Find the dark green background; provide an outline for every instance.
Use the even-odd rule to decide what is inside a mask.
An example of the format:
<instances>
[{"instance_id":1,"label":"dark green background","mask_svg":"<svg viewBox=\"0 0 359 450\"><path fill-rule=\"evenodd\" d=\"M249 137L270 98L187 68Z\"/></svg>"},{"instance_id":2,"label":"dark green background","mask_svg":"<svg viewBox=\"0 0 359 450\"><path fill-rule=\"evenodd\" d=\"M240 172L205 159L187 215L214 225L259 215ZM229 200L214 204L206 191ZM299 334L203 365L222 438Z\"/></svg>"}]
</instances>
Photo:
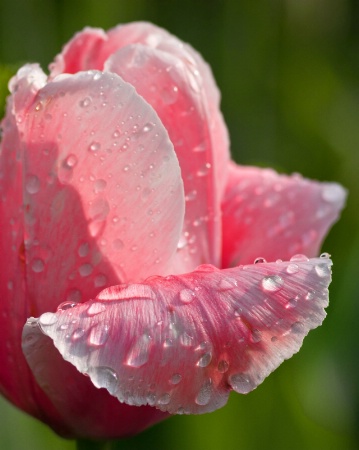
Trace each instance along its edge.
<instances>
[{"instance_id":1,"label":"dark green background","mask_svg":"<svg viewBox=\"0 0 359 450\"><path fill-rule=\"evenodd\" d=\"M284 364L255 391L247 396L233 395L225 408L209 415L171 418L136 437L119 443L118 448L131 449L207 449L346 450L359 448L359 353L358 349L359 327L359 195L359 2L346 0L107 0L0 0L0 101L3 106L7 80L20 63L39 61L45 68L66 41L77 31L87 25L108 28L120 23L136 20L148 20L164 27L199 50L211 65L222 93L222 108L230 131L233 155L238 162L272 167L289 173L295 171L312 178L339 181L350 190L349 202L341 220L331 232L322 249L333 255L334 276L330 291L331 302L325 324L307 338L300 353ZM0 400L0 446L9 450L73 449L75 443L59 439L44 426L25 416Z\"/></svg>"}]
</instances>

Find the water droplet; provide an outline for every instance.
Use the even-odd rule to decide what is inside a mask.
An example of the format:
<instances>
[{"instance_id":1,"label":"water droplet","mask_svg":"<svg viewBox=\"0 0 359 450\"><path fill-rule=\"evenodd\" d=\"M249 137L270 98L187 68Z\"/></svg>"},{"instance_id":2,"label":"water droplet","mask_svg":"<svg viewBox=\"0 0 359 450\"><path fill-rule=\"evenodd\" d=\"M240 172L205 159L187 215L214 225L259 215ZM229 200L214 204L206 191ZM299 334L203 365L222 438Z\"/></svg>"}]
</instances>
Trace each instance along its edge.
<instances>
[{"instance_id":1,"label":"water droplet","mask_svg":"<svg viewBox=\"0 0 359 450\"><path fill-rule=\"evenodd\" d=\"M74 330L71 337L73 341L75 341L83 337L85 333L85 329L81 328L78 328Z\"/></svg>"},{"instance_id":2,"label":"water droplet","mask_svg":"<svg viewBox=\"0 0 359 450\"><path fill-rule=\"evenodd\" d=\"M101 179L97 179L94 183L94 193L97 194L105 190L106 186L107 186L107 182L105 180Z\"/></svg>"},{"instance_id":3,"label":"water droplet","mask_svg":"<svg viewBox=\"0 0 359 450\"><path fill-rule=\"evenodd\" d=\"M275 276L270 276L263 278L262 283L262 287L265 291L274 292L278 291L283 285L284 283L283 279L278 275L273 275Z\"/></svg>"},{"instance_id":4,"label":"water droplet","mask_svg":"<svg viewBox=\"0 0 359 450\"><path fill-rule=\"evenodd\" d=\"M315 296L315 291L308 291L308 292L305 297L306 300L313 300Z\"/></svg>"},{"instance_id":5,"label":"water droplet","mask_svg":"<svg viewBox=\"0 0 359 450\"><path fill-rule=\"evenodd\" d=\"M100 72L96 72L93 77L93 81L94 79L95 81L100 79L102 77L102 73Z\"/></svg>"},{"instance_id":6,"label":"water droplet","mask_svg":"<svg viewBox=\"0 0 359 450\"><path fill-rule=\"evenodd\" d=\"M298 272L299 270L299 266L296 264L289 264L286 269L287 273L292 274L294 274Z\"/></svg>"},{"instance_id":7,"label":"water droplet","mask_svg":"<svg viewBox=\"0 0 359 450\"><path fill-rule=\"evenodd\" d=\"M185 332L180 336L180 341L183 346L188 347L192 346L193 344L193 338Z\"/></svg>"},{"instance_id":8,"label":"water droplet","mask_svg":"<svg viewBox=\"0 0 359 450\"><path fill-rule=\"evenodd\" d=\"M167 405L170 401L171 399L170 394L166 393L160 397L157 402L160 405Z\"/></svg>"},{"instance_id":9,"label":"water droplet","mask_svg":"<svg viewBox=\"0 0 359 450\"><path fill-rule=\"evenodd\" d=\"M234 374L229 377L229 382L233 389L237 392L242 394L246 394L255 388L255 384L252 381L249 376L243 373L237 373L239 374Z\"/></svg>"},{"instance_id":10,"label":"water droplet","mask_svg":"<svg viewBox=\"0 0 359 450\"><path fill-rule=\"evenodd\" d=\"M315 266L315 270L317 274L320 278L323 278L329 276L331 271L330 270L329 266L326 264L319 264Z\"/></svg>"},{"instance_id":11,"label":"water droplet","mask_svg":"<svg viewBox=\"0 0 359 450\"><path fill-rule=\"evenodd\" d=\"M111 395L113 395L116 393L118 386L118 378L117 374L114 370L109 367L104 366L92 367L88 372L89 377L90 376L93 383L97 388L106 388Z\"/></svg>"},{"instance_id":12,"label":"water droplet","mask_svg":"<svg viewBox=\"0 0 359 450\"><path fill-rule=\"evenodd\" d=\"M228 371L229 367L229 363L225 360L220 360L218 364L218 370L220 373L224 373Z\"/></svg>"},{"instance_id":13,"label":"water droplet","mask_svg":"<svg viewBox=\"0 0 359 450\"><path fill-rule=\"evenodd\" d=\"M291 326L291 332L295 334L300 334L304 333L305 327L303 323L298 321L298 322L293 323Z\"/></svg>"},{"instance_id":14,"label":"water droplet","mask_svg":"<svg viewBox=\"0 0 359 450\"><path fill-rule=\"evenodd\" d=\"M197 363L197 366L202 367L207 367L210 363L212 359L212 353L210 352L208 352L201 356Z\"/></svg>"},{"instance_id":15,"label":"water droplet","mask_svg":"<svg viewBox=\"0 0 359 450\"><path fill-rule=\"evenodd\" d=\"M325 186L322 192L322 199L330 203L339 202L340 202L344 199L345 195L345 191L344 190L340 185L336 184L332 183L334 184L329 184Z\"/></svg>"},{"instance_id":16,"label":"water droplet","mask_svg":"<svg viewBox=\"0 0 359 450\"><path fill-rule=\"evenodd\" d=\"M36 194L40 189L40 182L39 178L35 175L29 175L27 178L25 186L26 186L26 191L30 194Z\"/></svg>"},{"instance_id":17,"label":"water droplet","mask_svg":"<svg viewBox=\"0 0 359 450\"><path fill-rule=\"evenodd\" d=\"M199 392L195 399L196 404L203 406L207 405L210 401L212 394L212 380L210 379L206 381L205 381L201 387Z\"/></svg>"},{"instance_id":18,"label":"water droplet","mask_svg":"<svg viewBox=\"0 0 359 450\"><path fill-rule=\"evenodd\" d=\"M72 154L70 154L65 160L65 166L66 164L67 168L71 168L75 167L78 161L76 156Z\"/></svg>"},{"instance_id":19,"label":"water droplet","mask_svg":"<svg viewBox=\"0 0 359 450\"><path fill-rule=\"evenodd\" d=\"M54 324L58 321L58 318L56 314L49 312L42 314L39 319L39 324L43 326L50 326Z\"/></svg>"},{"instance_id":20,"label":"water droplet","mask_svg":"<svg viewBox=\"0 0 359 450\"><path fill-rule=\"evenodd\" d=\"M332 256L328 253L325 252L321 254L320 257L320 258L327 259L328 259Z\"/></svg>"},{"instance_id":21,"label":"water droplet","mask_svg":"<svg viewBox=\"0 0 359 450\"><path fill-rule=\"evenodd\" d=\"M69 309L71 309L77 306L78 304L77 302L65 301L66 302L62 302L57 308L57 312L60 312L65 311Z\"/></svg>"},{"instance_id":22,"label":"water droplet","mask_svg":"<svg viewBox=\"0 0 359 450\"><path fill-rule=\"evenodd\" d=\"M198 177L202 177L206 176L211 168L211 164L210 163L206 163L197 171L197 175Z\"/></svg>"},{"instance_id":23,"label":"water droplet","mask_svg":"<svg viewBox=\"0 0 359 450\"><path fill-rule=\"evenodd\" d=\"M93 269L92 265L88 263L81 265L78 270L80 274L82 277L86 277L90 275L92 273Z\"/></svg>"},{"instance_id":24,"label":"water droplet","mask_svg":"<svg viewBox=\"0 0 359 450\"><path fill-rule=\"evenodd\" d=\"M204 152L206 149L206 144L204 143L202 143L198 145L193 148L193 152L197 153Z\"/></svg>"},{"instance_id":25,"label":"water droplet","mask_svg":"<svg viewBox=\"0 0 359 450\"><path fill-rule=\"evenodd\" d=\"M178 373L176 373L172 375L169 381L170 381L170 383L175 385L181 382L182 378L182 376Z\"/></svg>"},{"instance_id":26,"label":"water droplet","mask_svg":"<svg viewBox=\"0 0 359 450\"><path fill-rule=\"evenodd\" d=\"M290 258L291 263L293 261L301 262L304 262L309 261L308 257L302 254L297 254Z\"/></svg>"},{"instance_id":27,"label":"water droplet","mask_svg":"<svg viewBox=\"0 0 359 450\"><path fill-rule=\"evenodd\" d=\"M88 343L93 346L102 346L107 340L109 336L109 326L110 325L101 323L91 329L90 332L88 339Z\"/></svg>"},{"instance_id":28,"label":"water droplet","mask_svg":"<svg viewBox=\"0 0 359 450\"><path fill-rule=\"evenodd\" d=\"M90 105L92 101L90 97L85 97L84 99L79 102L80 106L85 108L89 106Z\"/></svg>"},{"instance_id":29,"label":"water droplet","mask_svg":"<svg viewBox=\"0 0 359 450\"><path fill-rule=\"evenodd\" d=\"M220 291L226 291L231 290L235 288L237 284L237 282L235 279L231 278L223 278L225 277L221 278L218 284L218 287Z\"/></svg>"},{"instance_id":30,"label":"water droplet","mask_svg":"<svg viewBox=\"0 0 359 450\"><path fill-rule=\"evenodd\" d=\"M254 260L254 264L265 263L267 262L266 259L262 257L259 257Z\"/></svg>"},{"instance_id":31,"label":"water droplet","mask_svg":"<svg viewBox=\"0 0 359 450\"><path fill-rule=\"evenodd\" d=\"M81 257L86 257L88 255L89 251L90 248L88 243L86 242L85 242L81 244L78 249L78 255Z\"/></svg>"},{"instance_id":32,"label":"water droplet","mask_svg":"<svg viewBox=\"0 0 359 450\"><path fill-rule=\"evenodd\" d=\"M262 340L262 336L261 332L257 329L253 329L251 333L251 339L253 343L257 343L261 341Z\"/></svg>"},{"instance_id":33,"label":"water droplet","mask_svg":"<svg viewBox=\"0 0 359 450\"><path fill-rule=\"evenodd\" d=\"M93 142L89 145L88 150L91 152L96 152L100 150L101 146L102 145L98 142L94 142L96 141Z\"/></svg>"},{"instance_id":34,"label":"water droplet","mask_svg":"<svg viewBox=\"0 0 359 450\"><path fill-rule=\"evenodd\" d=\"M99 274L95 277L94 282L95 287L102 287L106 285L107 283L107 277L103 274Z\"/></svg>"},{"instance_id":35,"label":"water droplet","mask_svg":"<svg viewBox=\"0 0 359 450\"><path fill-rule=\"evenodd\" d=\"M35 258L32 262L31 266L33 271L36 273L40 273L43 272L45 265L43 260L38 258Z\"/></svg>"},{"instance_id":36,"label":"water droplet","mask_svg":"<svg viewBox=\"0 0 359 450\"><path fill-rule=\"evenodd\" d=\"M184 289L180 291L179 296L180 300L184 303L191 303L195 298L195 293L190 289Z\"/></svg>"},{"instance_id":37,"label":"water droplet","mask_svg":"<svg viewBox=\"0 0 359 450\"><path fill-rule=\"evenodd\" d=\"M145 133L147 133L151 131L154 127L155 126L151 123L147 123L143 126L142 131Z\"/></svg>"},{"instance_id":38,"label":"water droplet","mask_svg":"<svg viewBox=\"0 0 359 450\"><path fill-rule=\"evenodd\" d=\"M87 315L90 316L94 316L104 312L106 309L105 305L103 303L99 302L95 302L91 304L87 310Z\"/></svg>"},{"instance_id":39,"label":"water droplet","mask_svg":"<svg viewBox=\"0 0 359 450\"><path fill-rule=\"evenodd\" d=\"M151 342L151 337L146 334L144 334L133 344L127 356L126 364L132 367L140 367L147 363L152 343Z\"/></svg>"}]
</instances>

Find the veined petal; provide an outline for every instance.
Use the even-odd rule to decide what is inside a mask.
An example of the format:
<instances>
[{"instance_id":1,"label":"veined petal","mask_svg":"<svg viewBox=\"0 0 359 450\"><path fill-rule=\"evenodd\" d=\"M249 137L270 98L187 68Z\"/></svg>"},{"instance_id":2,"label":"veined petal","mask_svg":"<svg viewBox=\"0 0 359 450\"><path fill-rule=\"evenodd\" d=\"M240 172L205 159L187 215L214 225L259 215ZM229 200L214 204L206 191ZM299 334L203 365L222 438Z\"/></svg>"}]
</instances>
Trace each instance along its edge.
<instances>
[{"instance_id":1,"label":"veined petal","mask_svg":"<svg viewBox=\"0 0 359 450\"><path fill-rule=\"evenodd\" d=\"M177 159L167 133L153 109L135 92L134 88L115 75L98 72L82 72L75 75L60 76L40 90L29 108L19 111L26 119L21 125L24 166L23 177L23 194L25 209L25 244L27 271L27 285L32 295L34 310L42 311L63 301L75 302L94 296L105 286L124 280L140 280L155 272L161 273L176 250L183 222L184 208L183 186ZM141 254L141 264L137 263Z\"/></svg>"},{"instance_id":2,"label":"veined petal","mask_svg":"<svg viewBox=\"0 0 359 450\"><path fill-rule=\"evenodd\" d=\"M67 310L43 314L35 323L50 337L64 358L90 377L96 387L105 388L122 402L132 405L151 405L173 414L210 412L224 405L231 390L245 394L252 390L281 363L298 351L308 331L320 325L325 316L324 308L328 305L328 288L331 278L331 261L326 257L309 260L303 256L288 262L258 264L219 270L207 265L200 267L194 272L180 276L153 277L138 285L121 285L104 290L95 299ZM29 352L24 345L25 355L40 384L46 384L46 373L36 370L36 346Z\"/></svg>"},{"instance_id":3,"label":"veined petal","mask_svg":"<svg viewBox=\"0 0 359 450\"><path fill-rule=\"evenodd\" d=\"M242 167L231 163L227 187L222 205L223 247L223 267L252 263L258 257L262 257L268 260L275 260L279 258L286 260L294 254L305 254L311 257L318 254L322 241L333 223L337 220L346 200L346 191L337 183L322 183L305 179L298 175L287 176L278 174L270 169L260 169L253 167Z\"/></svg>"}]
</instances>

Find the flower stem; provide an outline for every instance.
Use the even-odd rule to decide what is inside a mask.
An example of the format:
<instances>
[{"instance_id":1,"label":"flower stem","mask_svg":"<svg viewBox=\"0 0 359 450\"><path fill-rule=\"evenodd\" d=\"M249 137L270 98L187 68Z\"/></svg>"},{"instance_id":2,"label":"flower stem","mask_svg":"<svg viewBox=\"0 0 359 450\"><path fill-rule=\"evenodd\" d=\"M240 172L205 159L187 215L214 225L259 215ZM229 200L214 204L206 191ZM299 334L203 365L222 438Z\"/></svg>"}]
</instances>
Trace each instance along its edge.
<instances>
[{"instance_id":1,"label":"flower stem","mask_svg":"<svg viewBox=\"0 0 359 450\"><path fill-rule=\"evenodd\" d=\"M112 441L95 441L82 439L76 441L76 449L79 450L110 450L113 448L112 445Z\"/></svg>"}]
</instances>

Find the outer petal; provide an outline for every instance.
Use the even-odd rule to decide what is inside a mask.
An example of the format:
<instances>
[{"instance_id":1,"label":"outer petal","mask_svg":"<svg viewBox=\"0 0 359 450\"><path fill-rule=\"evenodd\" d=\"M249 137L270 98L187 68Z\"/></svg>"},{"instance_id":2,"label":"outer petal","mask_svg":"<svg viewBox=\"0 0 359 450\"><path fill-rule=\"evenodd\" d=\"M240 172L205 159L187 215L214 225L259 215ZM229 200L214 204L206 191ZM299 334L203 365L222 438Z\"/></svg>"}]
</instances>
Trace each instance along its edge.
<instances>
[{"instance_id":1,"label":"outer petal","mask_svg":"<svg viewBox=\"0 0 359 450\"><path fill-rule=\"evenodd\" d=\"M320 325L325 315L324 309L327 305L331 261L325 257L309 260L303 256L289 262L243 266L220 271L211 266L201 266L195 272L177 277L154 277L139 285L122 285L104 290L96 299L68 310L44 314L38 320L32 319L34 334L38 337L36 322L46 334L51 337L64 358L76 366L79 371L88 374L95 386L105 388L122 402L132 405L149 404L169 413L202 413L212 411L224 405L232 389L240 393L247 393L253 389L284 360L296 353L309 330ZM29 363L40 383L46 386L47 380L38 369L34 355L41 345L28 350L25 344L24 350ZM26 325L24 335L30 335Z\"/></svg>"},{"instance_id":2,"label":"outer petal","mask_svg":"<svg viewBox=\"0 0 359 450\"><path fill-rule=\"evenodd\" d=\"M222 206L223 242L223 267L252 263L259 256L269 260L280 258L287 261L292 254L303 253L313 257L318 254L322 241L332 224L336 221L345 202L346 192L341 186L335 183L321 183L304 179L298 175L289 176L281 175L269 169L260 169L252 167L242 167L231 164L228 182Z\"/></svg>"},{"instance_id":3,"label":"outer petal","mask_svg":"<svg viewBox=\"0 0 359 450\"><path fill-rule=\"evenodd\" d=\"M28 262L27 283L36 303L43 309L49 301L54 306L65 300L76 301L93 296L104 286L122 280L139 280L155 272L161 272L176 249L182 225L184 205L183 189L178 162L166 132L154 111L131 87L115 74L82 73L57 79L42 88L29 108L16 113L27 116L22 126L25 165L24 186L26 241L26 258ZM141 266L137 264L141 254ZM50 294L49 286L55 287Z\"/></svg>"}]
</instances>

